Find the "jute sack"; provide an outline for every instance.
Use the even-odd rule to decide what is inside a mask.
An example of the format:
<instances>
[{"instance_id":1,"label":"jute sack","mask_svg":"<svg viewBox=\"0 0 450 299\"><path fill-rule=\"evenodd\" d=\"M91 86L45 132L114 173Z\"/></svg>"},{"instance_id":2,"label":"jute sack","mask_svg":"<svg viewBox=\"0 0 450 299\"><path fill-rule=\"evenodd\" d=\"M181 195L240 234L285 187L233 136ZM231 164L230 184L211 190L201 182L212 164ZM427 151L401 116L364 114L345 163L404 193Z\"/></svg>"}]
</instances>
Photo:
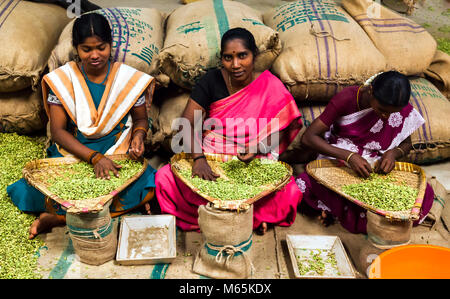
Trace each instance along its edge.
<instances>
[{"instance_id":1,"label":"jute sack","mask_svg":"<svg viewBox=\"0 0 450 299\"><path fill-rule=\"evenodd\" d=\"M11 92L21 90L32 86L34 90L39 82L40 75L44 70L47 64L47 61L53 48L56 44L59 36L64 27L70 20L66 14L66 10L56 5L49 4L35 3L27 1L13 0L4 0L0 5L0 92Z\"/></svg>"},{"instance_id":2,"label":"jute sack","mask_svg":"<svg viewBox=\"0 0 450 299\"><path fill-rule=\"evenodd\" d=\"M146 152L152 152L156 150L157 148L156 143L154 139L154 134L157 132L158 128L158 121L160 110L159 106L152 102L147 112L148 119L149 123L149 127L145 141L145 146Z\"/></svg>"},{"instance_id":3,"label":"jute sack","mask_svg":"<svg viewBox=\"0 0 450 299\"><path fill-rule=\"evenodd\" d=\"M116 230L109 211L109 205L108 203L100 213L86 213L78 214L66 213L66 222L75 252L79 257L81 262L92 265L100 265L115 258L118 239Z\"/></svg>"},{"instance_id":4,"label":"jute sack","mask_svg":"<svg viewBox=\"0 0 450 299\"><path fill-rule=\"evenodd\" d=\"M5 93L0 93L0 132L6 132L10 133L15 132L21 134L29 134L43 129L45 126L46 119L42 101L42 93L40 87L35 91L28 87L27 89L15 92Z\"/></svg>"},{"instance_id":5,"label":"jute sack","mask_svg":"<svg viewBox=\"0 0 450 299\"><path fill-rule=\"evenodd\" d=\"M152 75L158 80L158 70L156 64L156 58L159 54L163 43L164 33L163 22L164 24L164 17L157 9L151 8L116 7L112 8L106 8L89 12L102 14L107 18L111 26L113 39L111 55L114 61L122 62L143 72ZM76 51L72 45L72 31L74 19L64 29L59 38L58 45L54 48L48 61L49 70L51 71L63 65L69 61L74 60ZM164 86L165 82L159 82Z\"/></svg>"},{"instance_id":6,"label":"jute sack","mask_svg":"<svg viewBox=\"0 0 450 299\"><path fill-rule=\"evenodd\" d=\"M168 16L166 26L166 36L164 42L164 47L159 56L161 71L172 79L174 83L184 88L191 89L199 77L205 73L207 69L219 66L220 60L219 56L221 37L227 30L236 27L242 27L247 29L253 34L260 53L256 58L255 67L256 71L262 71L268 69L281 50L282 46L277 32L262 23L262 13L237 1L215 0L205 0L188 4L176 9Z\"/></svg>"},{"instance_id":7,"label":"jute sack","mask_svg":"<svg viewBox=\"0 0 450 299\"><path fill-rule=\"evenodd\" d=\"M172 89L167 89L155 95L155 105L159 105L159 114L155 126L156 131L153 136L153 143L159 143L165 149L173 152L171 144L173 136L177 133L178 129L175 122L176 119L181 117L189 99L191 93L179 88L170 88Z\"/></svg>"},{"instance_id":8,"label":"jute sack","mask_svg":"<svg viewBox=\"0 0 450 299\"><path fill-rule=\"evenodd\" d=\"M404 221L391 220L382 215L379 215L368 210L366 214L367 218L367 234L369 242L376 247L383 249L387 249L402 245L407 245L410 241L411 237L412 225L412 220Z\"/></svg>"},{"instance_id":9,"label":"jute sack","mask_svg":"<svg viewBox=\"0 0 450 299\"><path fill-rule=\"evenodd\" d=\"M342 0L342 6L358 23L363 28L374 44L385 57L388 69L396 70L406 75L411 75L420 74L426 70L432 61L436 50L437 44L435 40L424 28L408 18L403 17L387 8L372 0Z\"/></svg>"},{"instance_id":10,"label":"jute sack","mask_svg":"<svg viewBox=\"0 0 450 299\"><path fill-rule=\"evenodd\" d=\"M433 59L431 63L425 71L424 73L425 77L437 87L442 93L445 96L450 100L450 55L439 50L437 50Z\"/></svg>"},{"instance_id":11,"label":"jute sack","mask_svg":"<svg viewBox=\"0 0 450 299\"><path fill-rule=\"evenodd\" d=\"M196 255L193 266L193 271L198 274L217 279L240 279L251 278L253 275L253 264L251 260L251 256L253 225L253 205L245 211L238 212L234 211L225 211L214 208L211 204L201 205L198 210L199 214L198 222L205 241Z\"/></svg>"},{"instance_id":12,"label":"jute sack","mask_svg":"<svg viewBox=\"0 0 450 299\"><path fill-rule=\"evenodd\" d=\"M296 137L288 147L287 150L289 150L302 149L301 142L301 138L303 135L305 131L311 124L324 110L326 106L325 104L317 103L309 105L298 105L298 108L301 114L301 118L303 125L302 129L300 131Z\"/></svg>"},{"instance_id":13,"label":"jute sack","mask_svg":"<svg viewBox=\"0 0 450 299\"><path fill-rule=\"evenodd\" d=\"M407 157L408 161L415 164L423 164L434 163L450 157L450 127L448 122L448 118L450 114L450 102L446 98L434 85L424 78L415 78L410 80L412 92L410 102L414 107L422 116L425 120L425 124L415 131L411 136L413 148Z\"/></svg>"},{"instance_id":14,"label":"jute sack","mask_svg":"<svg viewBox=\"0 0 450 299\"><path fill-rule=\"evenodd\" d=\"M443 211L446 205L450 199L450 191L447 191L445 187L439 182L435 176L427 177L427 182L432 188L434 192L434 200L431 208L427 215L421 224L429 227L434 228L439 221L441 217Z\"/></svg>"},{"instance_id":15,"label":"jute sack","mask_svg":"<svg viewBox=\"0 0 450 299\"><path fill-rule=\"evenodd\" d=\"M384 57L371 41L365 32L352 18L348 13L332 0L322 1L300 1L284 4L264 14L264 23L278 31L283 44L282 52L273 63L272 70L288 88L296 100L329 101L333 95L349 85L361 84L374 74L384 70L386 65Z\"/></svg>"}]
</instances>

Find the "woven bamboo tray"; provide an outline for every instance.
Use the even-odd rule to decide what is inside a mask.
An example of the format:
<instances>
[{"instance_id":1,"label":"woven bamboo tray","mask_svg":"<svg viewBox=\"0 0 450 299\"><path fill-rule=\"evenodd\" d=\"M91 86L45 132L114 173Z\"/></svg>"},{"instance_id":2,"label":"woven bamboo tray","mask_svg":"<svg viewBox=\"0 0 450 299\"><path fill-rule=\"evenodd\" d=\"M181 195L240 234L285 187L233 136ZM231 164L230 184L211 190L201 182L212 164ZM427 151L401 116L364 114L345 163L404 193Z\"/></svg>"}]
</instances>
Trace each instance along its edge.
<instances>
[{"instance_id":1,"label":"woven bamboo tray","mask_svg":"<svg viewBox=\"0 0 450 299\"><path fill-rule=\"evenodd\" d=\"M315 160L306 165L306 172L321 184L349 200L366 209L383 216L389 219L405 221L410 220L414 221L418 219L421 208L426 187L426 176L422 168L414 164L403 162L396 162L394 170L389 175L399 181L405 182L409 186L419 190L417 198L411 210L397 211L387 211L371 206L348 195L342 191L342 186L350 184L361 183L363 179L350 168L345 165L342 161L336 160L327 160Z\"/></svg>"},{"instance_id":2,"label":"woven bamboo tray","mask_svg":"<svg viewBox=\"0 0 450 299\"><path fill-rule=\"evenodd\" d=\"M288 170L288 174L276 184L264 186L265 190L251 198L248 198L236 200L223 200L209 196L208 194L203 193L199 190L189 181L182 176L178 171L185 169L192 169L193 164L194 162L190 154L180 153L173 156L170 161L172 172L194 192L207 200L213 203L214 207L223 210L244 210L248 209L250 205L254 203L258 200L272 193L282 189L290 181L293 171L291 166L283 162L279 161L278 163L282 163ZM211 168L214 172L222 177L226 177L224 170L220 167L220 163L223 162L230 161L234 156L230 155L205 153L206 158Z\"/></svg>"},{"instance_id":3,"label":"woven bamboo tray","mask_svg":"<svg viewBox=\"0 0 450 299\"><path fill-rule=\"evenodd\" d=\"M61 176L58 172L58 166L78 163L82 161L75 157L63 157L61 158L50 158L34 160L27 163L23 170L23 175L27 182L43 193L46 196L60 204L69 213L77 214L82 213L95 213L101 211L104 205L110 201L115 196L122 191L143 174L147 167L148 163L146 159L142 159L142 167L140 171L115 190L107 194L95 198L91 198L74 200L68 200L60 198L57 194L52 193L48 188L48 184L40 178L45 177L47 180L48 178ZM105 156L113 160L122 160L131 159L128 155L124 154L118 155L107 155Z\"/></svg>"}]
</instances>

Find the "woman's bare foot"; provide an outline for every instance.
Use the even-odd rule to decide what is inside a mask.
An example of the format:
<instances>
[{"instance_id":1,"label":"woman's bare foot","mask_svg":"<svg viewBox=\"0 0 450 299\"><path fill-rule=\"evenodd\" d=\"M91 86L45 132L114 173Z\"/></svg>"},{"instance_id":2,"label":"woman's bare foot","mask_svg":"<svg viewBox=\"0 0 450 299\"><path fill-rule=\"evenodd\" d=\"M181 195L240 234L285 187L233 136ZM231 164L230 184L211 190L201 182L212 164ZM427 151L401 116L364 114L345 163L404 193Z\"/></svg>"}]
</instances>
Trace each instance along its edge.
<instances>
[{"instance_id":1,"label":"woman's bare foot","mask_svg":"<svg viewBox=\"0 0 450 299\"><path fill-rule=\"evenodd\" d=\"M318 218L325 227L326 227L334 223L334 219L332 215L323 210L322 210L321 214Z\"/></svg>"},{"instance_id":2,"label":"woman's bare foot","mask_svg":"<svg viewBox=\"0 0 450 299\"><path fill-rule=\"evenodd\" d=\"M257 228L257 232L259 235L263 235L267 232L268 228L268 226L266 222L262 222L260 226Z\"/></svg>"},{"instance_id":3,"label":"woman's bare foot","mask_svg":"<svg viewBox=\"0 0 450 299\"><path fill-rule=\"evenodd\" d=\"M66 223L65 219L49 213L44 212L40 214L38 218L34 220L29 230L29 239L33 239L39 234L43 232L50 231L53 227L66 225Z\"/></svg>"},{"instance_id":4,"label":"woman's bare foot","mask_svg":"<svg viewBox=\"0 0 450 299\"><path fill-rule=\"evenodd\" d=\"M145 203L144 207L145 211L146 214L148 215L152 215L150 204L151 203Z\"/></svg>"}]
</instances>

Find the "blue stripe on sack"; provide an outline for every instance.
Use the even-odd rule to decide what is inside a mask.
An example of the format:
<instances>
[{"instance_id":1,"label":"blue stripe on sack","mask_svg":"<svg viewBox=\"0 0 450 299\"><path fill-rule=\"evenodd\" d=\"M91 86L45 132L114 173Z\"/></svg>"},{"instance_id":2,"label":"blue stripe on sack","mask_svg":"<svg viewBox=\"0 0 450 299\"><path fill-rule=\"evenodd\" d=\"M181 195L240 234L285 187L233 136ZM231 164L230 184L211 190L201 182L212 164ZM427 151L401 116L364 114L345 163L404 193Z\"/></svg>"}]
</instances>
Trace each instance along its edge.
<instances>
[{"instance_id":1,"label":"blue stripe on sack","mask_svg":"<svg viewBox=\"0 0 450 299\"><path fill-rule=\"evenodd\" d=\"M130 33L127 21L125 17L123 15L121 11L117 8L115 8L115 9L121 17L123 20L126 27L126 31L127 35L125 47L123 51L124 54L123 55L122 62L125 62L125 58L128 50L129 43Z\"/></svg>"},{"instance_id":2,"label":"blue stripe on sack","mask_svg":"<svg viewBox=\"0 0 450 299\"><path fill-rule=\"evenodd\" d=\"M74 235L91 239L95 239L97 238L94 234L92 228L88 229L75 227L68 224L66 224L68 228L70 233ZM97 230L100 237L103 238L107 236L111 233L113 228L113 224L112 219L109 223L101 227Z\"/></svg>"},{"instance_id":3,"label":"blue stripe on sack","mask_svg":"<svg viewBox=\"0 0 450 299\"><path fill-rule=\"evenodd\" d=\"M222 36L229 28L229 24L226 12L224 8L223 1L224 0L214 0L213 3L214 9L216 16L219 29L220 36L222 37Z\"/></svg>"},{"instance_id":4,"label":"blue stripe on sack","mask_svg":"<svg viewBox=\"0 0 450 299\"><path fill-rule=\"evenodd\" d=\"M252 245L252 235L250 235L250 237L245 241L237 245L232 245L237 248L238 248L244 244L248 242L249 242L249 244L241 248L240 249L244 252L248 250ZM206 248L208 254L215 256L220 252L217 250L212 249L207 246L207 244L205 244L205 248ZM233 255L236 256L242 255L242 252L237 252ZM223 245L215 245L211 244L211 246L217 247L221 247ZM228 255L225 251L223 256L227 256Z\"/></svg>"},{"instance_id":5,"label":"blue stripe on sack","mask_svg":"<svg viewBox=\"0 0 450 299\"><path fill-rule=\"evenodd\" d=\"M318 76L321 77L321 64L320 49L317 36L314 36L315 40L317 53L318 63ZM308 18L309 23L312 25L314 24L306 11L305 14ZM305 7L306 7L305 0L302 0L302 6Z\"/></svg>"},{"instance_id":6,"label":"blue stripe on sack","mask_svg":"<svg viewBox=\"0 0 450 299\"><path fill-rule=\"evenodd\" d=\"M67 246L61 255L56 265L52 270L50 273L48 278L57 279L63 279L65 276L68 270L72 264L75 258L75 254L74 248L72 242L72 241L69 237L69 241Z\"/></svg>"},{"instance_id":7,"label":"blue stripe on sack","mask_svg":"<svg viewBox=\"0 0 450 299\"><path fill-rule=\"evenodd\" d=\"M7 15L5 16L3 20L0 24L0 28L1 28L6 20L14 9L21 1L22 0L18 0L20 1L17 1L14 5L9 11ZM7 5L2 11L0 14L0 18L3 14L14 1L10 1Z\"/></svg>"},{"instance_id":8,"label":"blue stripe on sack","mask_svg":"<svg viewBox=\"0 0 450 299\"><path fill-rule=\"evenodd\" d=\"M114 61L118 61L119 52L121 47L122 41L122 27L120 23L120 21L114 13L110 8L105 9L110 12L118 26L119 35L118 36L117 45L114 57ZM111 23L113 24L113 20L110 18Z\"/></svg>"}]
</instances>

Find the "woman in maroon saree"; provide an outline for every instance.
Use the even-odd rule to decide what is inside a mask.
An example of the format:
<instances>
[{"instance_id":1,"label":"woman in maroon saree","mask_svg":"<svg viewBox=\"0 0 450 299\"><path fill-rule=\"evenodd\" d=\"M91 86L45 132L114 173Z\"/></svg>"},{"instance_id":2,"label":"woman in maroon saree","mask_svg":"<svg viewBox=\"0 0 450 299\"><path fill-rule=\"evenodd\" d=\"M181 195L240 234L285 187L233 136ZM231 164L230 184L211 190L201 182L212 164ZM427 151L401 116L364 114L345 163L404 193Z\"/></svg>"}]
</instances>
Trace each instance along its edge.
<instances>
[{"instance_id":1,"label":"woman in maroon saree","mask_svg":"<svg viewBox=\"0 0 450 299\"><path fill-rule=\"evenodd\" d=\"M188 138L182 137L191 145L184 150L193 154L194 162L192 174L207 180L215 180L218 176L211 169L205 158L204 153L217 153L237 156L241 161L248 162L257 157L276 158L293 140L301 128L300 113L292 96L279 79L268 71L257 73L253 70L257 50L253 35L245 29L235 28L226 32L222 38L221 57L223 68L210 70L194 87L182 118L190 121L187 125L190 129ZM168 213L176 216L177 226L183 230L198 230L198 207L207 203L207 200L196 194L172 173L169 164L159 169L156 175L156 195L162 213ZM292 177L290 182L282 189L263 198L254 203L254 216L253 229L259 228L261 233L265 233L268 224L288 226L294 222L298 205L302 196ZM197 123L195 115L198 115L204 130L196 130Z\"/></svg>"},{"instance_id":2,"label":"woman in maroon saree","mask_svg":"<svg viewBox=\"0 0 450 299\"><path fill-rule=\"evenodd\" d=\"M407 77L395 71L391 71L376 75L370 79L362 86L353 86L344 89L331 100L322 114L312 122L302 137L302 144L306 147L320 153L317 159L338 159L343 161L362 177L368 177L371 172L388 173L393 170L396 160L408 153L412 148L410 135L424 123L424 119L409 103L411 88ZM296 182L303 194L303 203L314 209L322 212L321 219L327 224L336 218L344 228L353 233L366 233L367 222L365 209L346 199L320 184L305 172L296 177ZM419 218L413 225L419 224L425 218L431 207L434 197L434 193L431 187L427 185Z\"/></svg>"}]
</instances>

